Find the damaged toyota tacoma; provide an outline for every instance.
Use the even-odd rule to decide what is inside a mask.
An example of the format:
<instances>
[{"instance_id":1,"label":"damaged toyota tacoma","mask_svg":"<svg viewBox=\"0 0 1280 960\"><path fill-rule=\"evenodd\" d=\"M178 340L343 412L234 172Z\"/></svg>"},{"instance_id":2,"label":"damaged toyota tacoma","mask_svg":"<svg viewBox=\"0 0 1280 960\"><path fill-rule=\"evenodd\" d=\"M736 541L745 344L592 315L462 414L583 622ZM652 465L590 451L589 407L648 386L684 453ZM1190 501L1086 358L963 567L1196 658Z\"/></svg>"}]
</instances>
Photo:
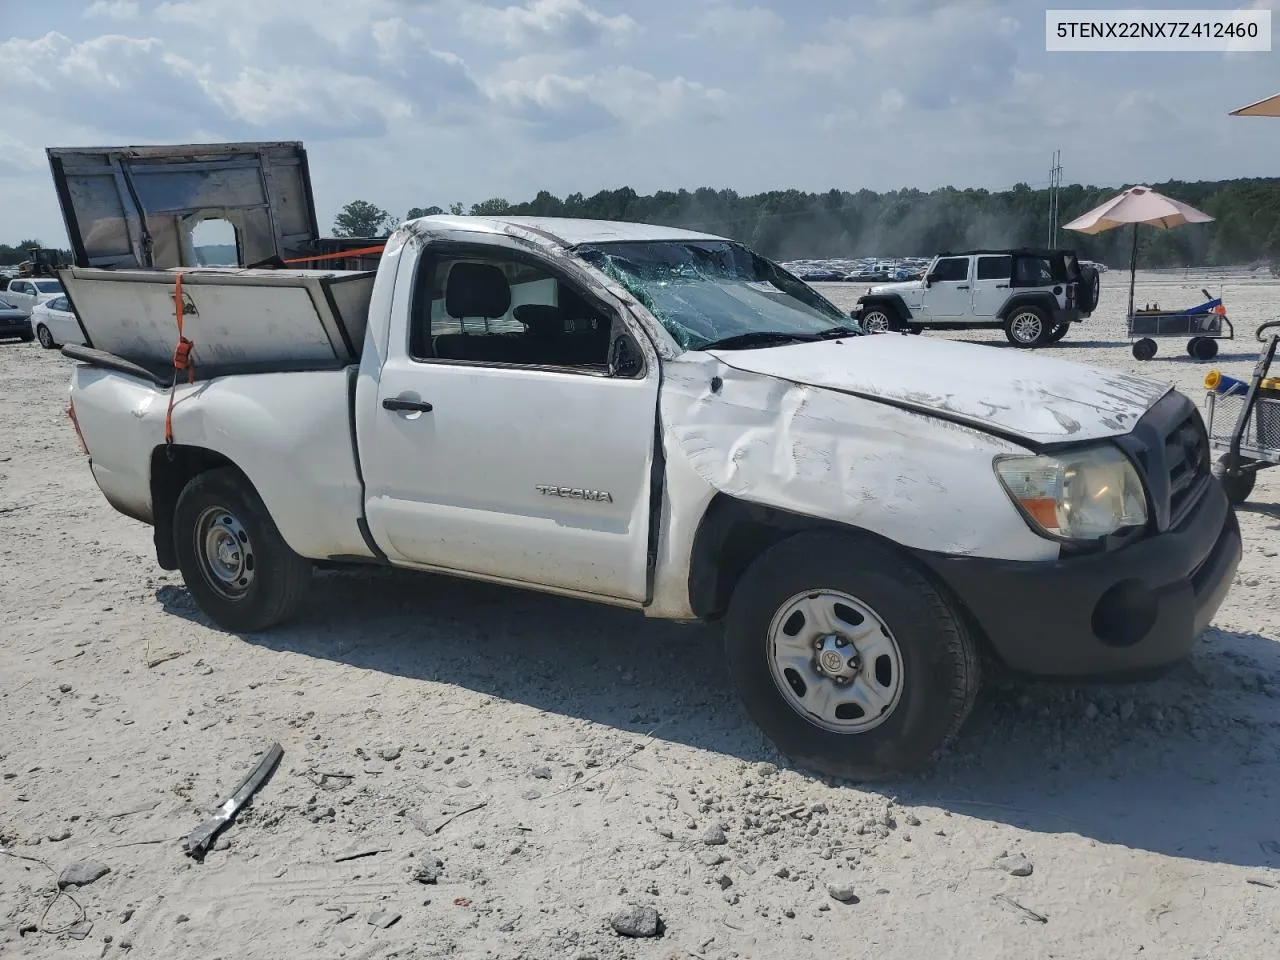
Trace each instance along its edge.
<instances>
[{"instance_id":1,"label":"damaged toyota tacoma","mask_svg":"<svg viewBox=\"0 0 1280 960\"><path fill-rule=\"evenodd\" d=\"M373 564L474 578L636 609L654 619L722 621L727 668L752 718L793 762L837 777L868 778L924 767L960 728L976 699L983 655L1028 675L1127 678L1182 660L1223 602L1241 555L1239 525L1211 474L1205 429L1194 403L1165 384L1102 369L959 342L869 335L810 287L737 242L664 226L571 220L435 216L404 223L374 249L322 253L301 144L49 151L77 262L61 274L87 343L63 349L74 360L69 411L103 495L120 512L153 526L158 565L180 574L209 619L231 632L260 632L305 611L314 563ZM200 268L189 238L195 225L216 217L232 223L240 267Z\"/></svg>"}]
</instances>

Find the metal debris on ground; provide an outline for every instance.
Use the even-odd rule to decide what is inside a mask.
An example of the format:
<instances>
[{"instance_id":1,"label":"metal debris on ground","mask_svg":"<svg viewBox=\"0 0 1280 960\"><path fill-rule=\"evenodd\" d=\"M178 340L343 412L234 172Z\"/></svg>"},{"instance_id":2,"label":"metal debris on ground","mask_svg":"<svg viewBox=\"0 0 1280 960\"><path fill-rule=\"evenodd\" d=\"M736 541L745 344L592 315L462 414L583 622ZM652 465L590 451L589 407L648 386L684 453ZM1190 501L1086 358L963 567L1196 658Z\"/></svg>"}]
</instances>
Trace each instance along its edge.
<instances>
[{"instance_id":1,"label":"metal debris on ground","mask_svg":"<svg viewBox=\"0 0 1280 960\"><path fill-rule=\"evenodd\" d=\"M400 920L402 915L398 912L387 910L380 910L371 914L368 918L367 924L383 929L388 929Z\"/></svg>"},{"instance_id":2,"label":"metal debris on ground","mask_svg":"<svg viewBox=\"0 0 1280 960\"><path fill-rule=\"evenodd\" d=\"M449 816L432 829L421 816L411 811L406 811L404 815L414 826L426 835L430 836L438 834L449 824L465 815L479 810L487 806L489 801L485 800L477 804Z\"/></svg>"},{"instance_id":3,"label":"metal debris on ground","mask_svg":"<svg viewBox=\"0 0 1280 960\"><path fill-rule=\"evenodd\" d=\"M1048 917L1031 909L1002 893L998 893L993 895L992 899L1009 907L1020 913L1025 917L1039 923L1044 924L1048 922Z\"/></svg>"},{"instance_id":4,"label":"metal debris on ground","mask_svg":"<svg viewBox=\"0 0 1280 960\"><path fill-rule=\"evenodd\" d=\"M152 658L148 655L146 662L148 668L150 669L176 659L185 655L188 651L183 650L179 651L173 651L159 655L158 657Z\"/></svg>"},{"instance_id":5,"label":"metal debris on ground","mask_svg":"<svg viewBox=\"0 0 1280 960\"><path fill-rule=\"evenodd\" d=\"M1259 879L1249 878L1246 882L1252 885L1274 889L1278 886L1273 883Z\"/></svg>"},{"instance_id":6,"label":"metal debris on ground","mask_svg":"<svg viewBox=\"0 0 1280 960\"><path fill-rule=\"evenodd\" d=\"M236 814L262 785L282 758L283 752L280 743L273 743L258 763L234 791L218 804L216 814L195 828L184 841L184 853L198 860L202 858L218 833L229 824Z\"/></svg>"},{"instance_id":7,"label":"metal debris on ground","mask_svg":"<svg viewBox=\"0 0 1280 960\"><path fill-rule=\"evenodd\" d=\"M379 854L391 852L390 848L367 848L346 853L335 857L333 862L338 863L374 856Z\"/></svg>"},{"instance_id":8,"label":"metal debris on ground","mask_svg":"<svg viewBox=\"0 0 1280 960\"><path fill-rule=\"evenodd\" d=\"M333 792L341 790L351 784L355 778L353 774L337 772L318 771L313 769L307 771L303 776L317 788Z\"/></svg>"}]
</instances>

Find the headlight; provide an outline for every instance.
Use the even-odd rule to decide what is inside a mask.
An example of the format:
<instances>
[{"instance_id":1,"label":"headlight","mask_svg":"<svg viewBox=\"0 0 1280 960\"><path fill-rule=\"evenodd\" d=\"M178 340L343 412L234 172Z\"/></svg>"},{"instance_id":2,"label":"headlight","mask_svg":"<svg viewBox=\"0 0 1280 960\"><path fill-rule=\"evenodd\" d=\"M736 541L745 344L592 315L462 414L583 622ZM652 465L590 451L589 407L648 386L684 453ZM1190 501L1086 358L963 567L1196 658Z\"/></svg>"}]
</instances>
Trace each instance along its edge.
<instances>
[{"instance_id":1,"label":"headlight","mask_svg":"<svg viewBox=\"0 0 1280 960\"><path fill-rule=\"evenodd\" d=\"M1145 495L1140 478L1129 459L1116 447L1104 445L1054 456L1035 456L997 457L994 464L997 475L1008 493L1037 532L1057 539L1090 540L1107 536L1122 528L1144 525L1148 518Z\"/></svg>"}]
</instances>

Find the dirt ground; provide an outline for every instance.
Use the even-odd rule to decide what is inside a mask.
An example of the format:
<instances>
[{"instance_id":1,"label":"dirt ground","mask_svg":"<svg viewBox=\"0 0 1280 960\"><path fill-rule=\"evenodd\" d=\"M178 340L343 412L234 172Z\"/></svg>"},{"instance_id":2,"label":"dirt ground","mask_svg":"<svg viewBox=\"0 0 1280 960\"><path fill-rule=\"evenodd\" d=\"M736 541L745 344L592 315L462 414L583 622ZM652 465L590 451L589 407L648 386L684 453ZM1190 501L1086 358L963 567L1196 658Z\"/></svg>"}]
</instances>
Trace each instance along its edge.
<instances>
[{"instance_id":1,"label":"dirt ground","mask_svg":"<svg viewBox=\"0 0 1280 960\"><path fill-rule=\"evenodd\" d=\"M1280 580L1280 474L1264 473L1240 516L1247 547L1237 580L1215 622L1187 663L1159 682L1124 687L1013 683L987 688L958 743L926 777L869 789L829 783L788 767L746 717L728 687L716 628L651 623L632 613L460 581L378 573L322 575L302 621L264 635L234 636L212 629L192 605L179 577L156 568L148 528L111 511L97 490L64 412L70 361L32 345L0 344L0 933L0 956L210 958L793 958L1273 958L1280 935L1280 631L1274 591ZM1152 363L1134 361L1123 333L1123 275L1105 274L1102 311L1048 353L1169 380L1201 402L1204 370L1170 339ZM274 740L285 748L279 769L201 864L184 857L180 841ZM1280 313L1280 283L1234 279L1219 286L1240 334L1215 365L1246 378L1258 351L1252 328ZM657 908L666 930L660 939L623 939L610 928L611 913L632 904ZM1143 275L1138 300L1190 305L1207 280ZM98 861L111 872L55 900L57 874L77 861ZM1033 865L1027 877L995 864L1006 851ZM843 302L862 288L838 285L825 291ZM1000 332L964 335L1006 349ZM848 885L857 902L835 900L831 885Z\"/></svg>"}]
</instances>

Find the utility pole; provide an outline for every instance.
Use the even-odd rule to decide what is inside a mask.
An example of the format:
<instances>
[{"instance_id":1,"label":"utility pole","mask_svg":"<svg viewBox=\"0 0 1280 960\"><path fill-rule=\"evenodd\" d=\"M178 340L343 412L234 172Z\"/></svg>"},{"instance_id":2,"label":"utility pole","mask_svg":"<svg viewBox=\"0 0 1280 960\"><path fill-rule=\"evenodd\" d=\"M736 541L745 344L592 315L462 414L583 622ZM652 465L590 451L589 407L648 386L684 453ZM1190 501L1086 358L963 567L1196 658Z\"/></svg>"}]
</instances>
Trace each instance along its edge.
<instances>
[{"instance_id":1,"label":"utility pole","mask_svg":"<svg viewBox=\"0 0 1280 960\"><path fill-rule=\"evenodd\" d=\"M1059 217L1059 193L1062 181L1061 149L1054 152L1050 173L1049 192L1049 241L1048 245L1051 249L1056 247Z\"/></svg>"}]
</instances>

